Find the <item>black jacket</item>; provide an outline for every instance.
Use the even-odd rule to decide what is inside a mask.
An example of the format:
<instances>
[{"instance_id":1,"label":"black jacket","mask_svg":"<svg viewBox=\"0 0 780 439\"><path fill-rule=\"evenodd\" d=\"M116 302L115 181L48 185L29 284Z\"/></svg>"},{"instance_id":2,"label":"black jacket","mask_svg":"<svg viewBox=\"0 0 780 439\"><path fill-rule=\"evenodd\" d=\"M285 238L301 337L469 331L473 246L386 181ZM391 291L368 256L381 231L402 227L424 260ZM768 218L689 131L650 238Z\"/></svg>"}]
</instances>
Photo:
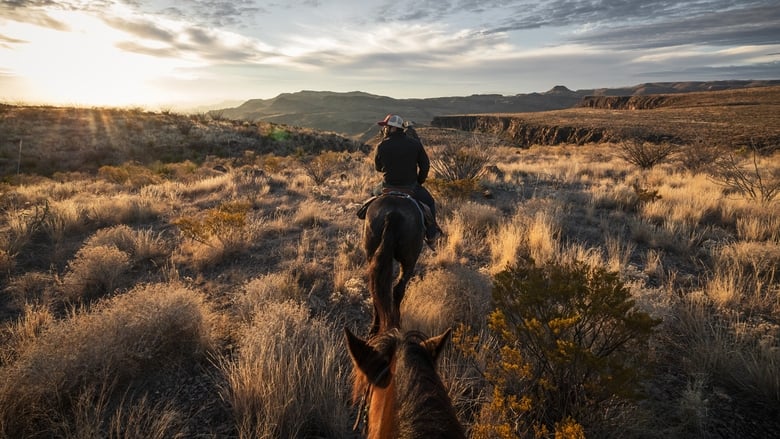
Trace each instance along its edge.
<instances>
[{"instance_id":1,"label":"black jacket","mask_svg":"<svg viewBox=\"0 0 780 439\"><path fill-rule=\"evenodd\" d=\"M383 139L377 147L375 155L375 169L383 173L385 186L403 186L410 187L416 184L423 184L427 178L430 166L430 161L421 142L405 135L402 131L396 131Z\"/></svg>"}]
</instances>

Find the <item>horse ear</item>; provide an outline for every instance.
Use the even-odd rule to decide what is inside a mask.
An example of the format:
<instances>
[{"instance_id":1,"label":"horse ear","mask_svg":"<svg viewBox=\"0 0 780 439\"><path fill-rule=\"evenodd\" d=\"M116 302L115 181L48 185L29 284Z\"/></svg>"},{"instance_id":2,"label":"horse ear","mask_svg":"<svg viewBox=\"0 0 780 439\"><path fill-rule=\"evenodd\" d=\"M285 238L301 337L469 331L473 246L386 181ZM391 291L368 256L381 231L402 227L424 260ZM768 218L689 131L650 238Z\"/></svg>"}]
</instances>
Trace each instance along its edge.
<instances>
[{"instance_id":1,"label":"horse ear","mask_svg":"<svg viewBox=\"0 0 780 439\"><path fill-rule=\"evenodd\" d=\"M385 376L388 369L389 365L379 352L372 347L365 341L354 335L349 329L344 327L348 350L354 366L364 374L372 384L377 385L382 381Z\"/></svg>"},{"instance_id":2,"label":"horse ear","mask_svg":"<svg viewBox=\"0 0 780 439\"><path fill-rule=\"evenodd\" d=\"M430 353L435 362L441 352L448 341L451 334L452 328L448 328L445 332L437 336L429 338L422 343L423 347L425 347Z\"/></svg>"}]
</instances>

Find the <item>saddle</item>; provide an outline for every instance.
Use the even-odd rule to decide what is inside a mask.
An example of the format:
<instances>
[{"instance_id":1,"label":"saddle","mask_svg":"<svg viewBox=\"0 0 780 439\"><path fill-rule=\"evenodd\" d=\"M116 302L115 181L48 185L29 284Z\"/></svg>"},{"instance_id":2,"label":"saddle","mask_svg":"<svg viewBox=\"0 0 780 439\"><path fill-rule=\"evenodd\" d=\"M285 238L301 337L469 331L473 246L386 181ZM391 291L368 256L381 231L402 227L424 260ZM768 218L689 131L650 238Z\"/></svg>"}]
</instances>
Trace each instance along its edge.
<instances>
[{"instance_id":1,"label":"saddle","mask_svg":"<svg viewBox=\"0 0 780 439\"><path fill-rule=\"evenodd\" d=\"M426 228L434 223L432 214L429 206L421 202L413 197L413 192L411 189L397 188L383 188L382 194L373 196L366 200L357 212L358 218L365 219L367 210L371 203L377 199L384 196L395 196L408 198L414 201L420 210L422 214Z\"/></svg>"}]
</instances>

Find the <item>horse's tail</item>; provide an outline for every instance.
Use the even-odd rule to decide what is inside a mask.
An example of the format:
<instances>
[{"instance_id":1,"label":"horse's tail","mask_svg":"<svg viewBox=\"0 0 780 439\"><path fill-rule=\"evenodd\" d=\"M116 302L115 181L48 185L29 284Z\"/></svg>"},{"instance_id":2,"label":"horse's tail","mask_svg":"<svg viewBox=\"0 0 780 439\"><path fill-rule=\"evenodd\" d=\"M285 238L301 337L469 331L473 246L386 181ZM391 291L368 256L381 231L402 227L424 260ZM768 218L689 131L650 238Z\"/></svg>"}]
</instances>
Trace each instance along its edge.
<instances>
[{"instance_id":1,"label":"horse's tail","mask_svg":"<svg viewBox=\"0 0 780 439\"><path fill-rule=\"evenodd\" d=\"M380 319L380 326L387 328L400 323L400 310L394 310L393 289L394 255L396 238L397 239L395 227L403 220L401 213L391 210L385 217L380 243L372 258L369 269L369 284Z\"/></svg>"}]
</instances>

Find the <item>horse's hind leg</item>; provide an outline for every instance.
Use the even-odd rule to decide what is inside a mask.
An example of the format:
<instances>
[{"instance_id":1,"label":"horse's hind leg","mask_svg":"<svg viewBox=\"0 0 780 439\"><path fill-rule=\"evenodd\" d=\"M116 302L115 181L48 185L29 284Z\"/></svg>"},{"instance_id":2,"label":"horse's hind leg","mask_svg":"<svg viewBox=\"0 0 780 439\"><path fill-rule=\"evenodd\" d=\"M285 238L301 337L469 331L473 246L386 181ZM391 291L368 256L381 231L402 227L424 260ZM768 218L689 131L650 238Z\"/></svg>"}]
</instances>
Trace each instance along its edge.
<instances>
[{"instance_id":1,"label":"horse's hind leg","mask_svg":"<svg viewBox=\"0 0 780 439\"><path fill-rule=\"evenodd\" d=\"M398 316L398 326L400 327L401 314L400 311L401 304L404 297L406 288L413 275L416 262L416 258L414 261L409 261L401 264L401 273L399 278L393 289L393 297L394 315Z\"/></svg>"}]
</instances>

